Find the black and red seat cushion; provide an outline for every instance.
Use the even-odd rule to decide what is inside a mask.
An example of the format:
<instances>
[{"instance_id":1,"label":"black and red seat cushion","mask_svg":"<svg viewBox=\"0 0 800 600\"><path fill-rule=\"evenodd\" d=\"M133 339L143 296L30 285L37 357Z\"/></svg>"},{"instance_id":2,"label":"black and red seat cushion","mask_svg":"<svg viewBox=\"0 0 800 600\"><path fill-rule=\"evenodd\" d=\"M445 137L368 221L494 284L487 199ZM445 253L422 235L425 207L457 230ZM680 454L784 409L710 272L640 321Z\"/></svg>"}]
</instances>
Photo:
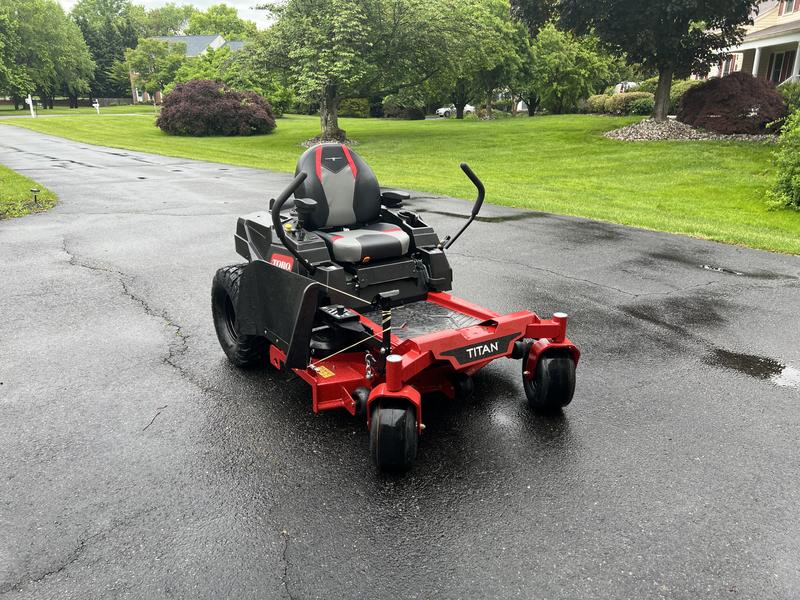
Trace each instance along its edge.
<instances>
[{"instance_id":1,"label":"black and red seat cushion","mask_svg":"<svg viewBox=\"0 0 800 600\"><path fill-rule=\"evenodd\" d=\"M410 237L398 226L386 223L376 223L358 228L331 232L317 231L316 233L326 241L335 260L343 262L355 263L364 261L365 259L378 260L393 258L405 255L409 251Z\"/></svg>"},{"instance_id":2,"label":"black and red seat cushion","mask_svg":"<svg viewBox=\"0 0 800 600\"><path fill-rule=\"evenodd\" d=\"M294 194L299 198L309 198L317 201L317 206L306 222L306 228L317 232L327 243L335 260L346 262L358 262L367 257L376 260L401 256L409 251L410 237L396 225L376 222L380 215L381 207L381 192L377 179L370 168L357 153L340 143L327 143L310 147L298 160L296 174L305 171L307 178Z\"/></svg>"}]
</instances>

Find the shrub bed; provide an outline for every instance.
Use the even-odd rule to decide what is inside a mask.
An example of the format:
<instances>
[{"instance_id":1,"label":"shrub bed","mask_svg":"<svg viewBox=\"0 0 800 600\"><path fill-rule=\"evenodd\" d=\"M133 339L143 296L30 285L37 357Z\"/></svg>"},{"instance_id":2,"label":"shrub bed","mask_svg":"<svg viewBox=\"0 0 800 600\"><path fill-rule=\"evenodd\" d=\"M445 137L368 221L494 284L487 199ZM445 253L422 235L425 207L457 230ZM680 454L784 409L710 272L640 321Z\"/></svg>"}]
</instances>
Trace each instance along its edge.
<instances>
[{"instance_id":1,"label":"shrub bed","mask_svg":"<svg viewBox=\"0 0 800 600\"><path fill-rule=\"evenodd\" d=\"M607 97L605 104L605 112L610 114L623 115L632 114L631 110L633 103L642 100L646 100L653 101L654 96L651 92L635 92L622 93ZM635 114L642 114L640 113L632 113Z\"/></svg>"},{"instance_id":2,"label":"shrub bed","mask_svg":"<svg viewBox=\"0 0 800 600\"><path fill-rule=\"evenodd\" d=\"M770 194L771 199L776 206L793 208L800 211L800 111L796 111L789 116L784 124L775 155L775 161L778 172Z\"/></svg>"},{"instance_id":3,"label":"shrub bed","mask_svg":"<svg viewBox=\"0 0 800 600\"><path fill-rule=\"evenodd\" d=\"M338 115L342 117L361 118L366 118L370 116L370 103L368 98L349 98L341 101L338 108Z\"/></svg>"},{"instance_id":4,"label":"shrub bed","mask_svg":"<svg viewBox=\"0 0 800 600\"><path fill-rule=\"evenodd\" d=\"M678 104L683 95L690 89L702 83L702 80L697 80L685 79L683 80L673 80L670 92L670 98L669 113L674 114L677 112ZM637 91L649 92L655 94L658 83L658 76L641 82Z\"/></svg>"},{"instance_id":5,"label":"shrub bed","mask_svg":"<svg viewBox=\"0 0 800 600\"><path fill-rule=\"evenodd\" d=\"M392 101L386 101L383 106L384 117L409 120L425 120L425 113L424 108L415 106L405 106Z\"/></svg>"},{"instance_id":6,"label":"shrub bed","mask_svg":"<svg viewBox=\"0 0 800 600\"><path fill-rule=\"evenodd\" d=\"M641 97L643 98L636 99L630 102L629 107L629 114L636 115L652 115L654 110L655 104L654 97Z\"/></svg>"},{"instance_id":7,"label":"shrub bed","mask_svg":"<svg viewBox=\"0 0 800 600\"><path fill-rule=\"evenodd\" d=\"M598 95L594 95L587 98L585 106L587 112L596 114L605 113L605 102L610 97L604 94L600 94Z\"/></svg>"},{"instance_id":8,"label":"shrub bed","mask_svg":"<svg viewBox=\"0 0 800 600\"><path fill-rule=\"evenodd\" d=\"M787 109L790 114L800 110L800 82L781 85L777 88L787 106Z\"/></svg>"},{"instance_id":9,"label":"shrub bed","mask_svg":"<svg viewBox=\"0 0 800 600\"><path fill-rule=\"evenodd\" d=\"M724 134L765 134L770 128L770 124L783 118L786 114L786 105L772 82L739 71L719 79L712 79L688 90L680 100L677 116L681 122L697 127Z\"/></svg>"},{"instance_id":10,"label":"shrub bed","mask_svg":"<svg viewBox=\"0 0 800 600\"><path fill-rule=\"evenodd\" d=\"M275 118L270 104L261 96L253 92L237 92L218 82L210 80L194 80L178 85L166 96L156 124L163 132L173 135L198 136L244 136L269 133L276 127Z\"/></svg>"}]
</instances>

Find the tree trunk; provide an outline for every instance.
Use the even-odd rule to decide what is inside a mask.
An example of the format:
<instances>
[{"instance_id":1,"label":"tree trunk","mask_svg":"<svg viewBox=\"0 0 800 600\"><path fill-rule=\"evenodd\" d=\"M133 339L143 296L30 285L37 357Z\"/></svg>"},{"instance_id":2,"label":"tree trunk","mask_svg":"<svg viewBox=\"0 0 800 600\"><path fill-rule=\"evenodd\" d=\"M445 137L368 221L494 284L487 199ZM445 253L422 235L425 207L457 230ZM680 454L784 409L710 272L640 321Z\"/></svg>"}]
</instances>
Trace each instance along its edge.
<instances>
[{"instance_id":1,"label":"tree trunk","mask_svg":"<svg viewBox=\"0 0 800 600\"><path fill-rule=\"evenodd\" d=\"M326 85L323 90L320 103L320 113L321 135L322 139L327 140L336 140L341 142L345 141L346 137L345 131L338 127L338 107L339 101L336 86L332 85Z\"/></svg>"},{"instance_id":2,"label":"tree trunk","mask_svg":"<svg viewBox=\"0 0 800 600\"><path fill-rule=\"evenodd\" d=\"M528 117L534 117L539 104L540 100L538 95L532 96L526 98L524 97L522 98L528 106Z\"/></svg>"},{"instance_id":3,"label":"tree trunk","mask_svg":"<svg viewBox=\"0 0 800 600\"><path fill-rule=\"evenodd\" d=\"M657 122L663 122L667 120L669 111L671 86L674 73L674 69L670 67L661 67L659 70L659 80L655 96L655 102L653 115L653 119Z\"/></svg>"},{"instance_id":4,"label":"tree trunk","mask_svg":"<svg viewBox=\"0 0 800 600\"><path fill-rule=\"evenodd\" d=\"M54 107L54 96L50 95L52 96L48 96L48 98L47 102L48 108L52 110Z\"/></svg>"},{"instance_id":5,"label":"tree trunk","mask_svg":"<svg viewBox=\"0 0 800 600\"><path fill-rule=\"evenodd\" d=\"M12 100L14 104L14 111L19 110L20 106L20 98L17 96L12 96Z\"/></svg>"},{"instance_id":6,"label":"tree trunk","mask_svg":"<svg viewBox=\"0 0 800 600\"><path fill-rule=\"evenodd\" d=\"M456 110L456 119L464 119L464 110L467 103L467 86L464 80L458 80L452 93L451 94L451 100Z\"/></svg>"}]
</instances>

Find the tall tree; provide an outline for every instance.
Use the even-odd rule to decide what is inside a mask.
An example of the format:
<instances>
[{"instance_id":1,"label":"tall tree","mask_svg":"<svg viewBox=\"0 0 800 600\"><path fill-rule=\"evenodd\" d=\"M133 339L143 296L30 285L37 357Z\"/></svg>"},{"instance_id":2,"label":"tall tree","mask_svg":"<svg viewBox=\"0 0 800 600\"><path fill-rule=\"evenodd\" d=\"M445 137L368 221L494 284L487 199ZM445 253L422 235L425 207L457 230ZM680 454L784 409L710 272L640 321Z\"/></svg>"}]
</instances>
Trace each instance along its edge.
<instances>
[{"instance_id":1,"label":"tall tree","mask_svg":"<svg viewBox=\"0 0 800 600\"><path fill-rule=\"evenodd\" d=\"M527 25L531 35L535 36L542 27L556 17L558 5L558 0L511 0L512 11L512 15Z\"/></svg>"},{"instance_id":2,"label":"tall tree","mask_svg":"<svg viewBox=\"0 0 800 600\"><path fill-rule=\"evenodd\" d=\"M300 99L320 103L321 136L326 139L344 139L346 133L338 127L338 104L342 98L392 94L421 84L447 69L460 55L475 26L467 7L477 4L482 0L289 0L284 3L273 3L263 6L276 21L257 43L263 62L270 68L284 69Z\"/></svg>"},{"instance_id":3,"label":"tall tree","mask_svg":"<svg viewBox=\"0 0 800 600\"><path fill-rule=\"evenodd\" d=\"M491 114L495 92L500 88L506 88L513 82L522 66L523 53L526 48L526 33L512 17L508 0L488 0L480 4L481 13L476 15L476 21L482 25L476 30L472 47L474 59L471 63L476 70L473 76L474 88L484 98L487 113Z\"/></svg>"},{"instance_id":4,"label":"tall tree","mask_svg":"<svg viewBox=\"0 0 800 600\"><path fill-rule=\"evenodd\" d=\"M73 97L88 90L88 83L94 69L87 47L78 28L66 15L58 3L53 0L0 0L0 29L3 33L0 54L4 68L0 72L0 93L11 95L17 105L29 92L39 95L44 105L52 107L53 96L57 93L66 93Z\"/></svg>"},{"instance_id":5,"label":"tall tree","mask_svg":"<svg viewBox=\"0 0 800 600\"><path fill-rule=\"evenodd\" d=\"M125 48L135 48L139 39L145 32L145 14L142 7L133 5L130 0L79 0L73 9L71 15L80 28L87 43L93 59L97 66L91 85L92 94L96 97L126 96L128 92L111 74L114 63L124 59Z\"/></svg>"},{"instance_id":6,"label":"tall tree","mask_svg":"<svg viewBox=\"0 0 800 600\"><path fill-rule=\"evenodd\" d=\"M477 103L482 101L490 113L496 89L507 87L514 78L520 66L520 48L524 44L526 35L523 29L512 19L508 0L483 0L479 2L465 3L461 10L468 16L466 20L470 25L470 33L461 39L458 53L449 57L443 57L444 68L437 78L438 87L444 91L455 108L456 118L463 118L466 104L471 101Z\"/></svg>"},{"instance_id":7,"label":"tall tree","mask_svg":"<svg viewBox=\"0 0 800 600\"><path fill-rule=\"evenodd\" d=\"M160 7L147 11L146 16L146 35L151 37L154 36L161 36L178 35L184 32L187 27L190 18L197 10L192 4L179 5L169 1L168 3Z\"/></svg>"},{"instance_id":8,"label":"tall tree","mask_svg":"<svg viewBox=\"0 0 800 600\"><path fill-rule=\"evenodd\" d=\"M95 64L91 58L89 50L78 26L63 14L62 25L59 30L56 46L62 49L55 61L56 66L57 82L55 92L63 94L69 98L70 108L78 108L78 96L89 92L91 80L95 70Z\"/></svg>"},{"instance_id":9,"label":"tall tree","mask_svg":"<svg viewBox=\"0 0 800 600\"><path fill-rule=\"evenodd\" d=\"M11 48L8 47L10 38L15 33L9 16L5 10L0 7L0 90L4 90L8 88L12 76L11 71L13 58L11 54ZM19 43L15 40L10 43Z\"/></svg>"},{"instance_id":10,"label":"tall tree","mask_svg":"<svg viewBox=\"0 0 800 600\"><path fill-rule=\"evenodd\" d=\"M205 12L196 11L191 14L186 32L192 35L205 35L220 34L227 40L245 40L252 39L257 33L256 24L252 21L241 19L235 7L222 3L210 6Z\"/></svg>"},{"instance_id":11,"label":"tall tree","mask_svg":"<svg viewBox=\"0 0 800 600\"><path fill-rule=\"evenodd\" d=\"M658 2L643 2L635 0L561 0L561 18L563 24L579 32L594 31L606 45L626 53L629 61L642 63L645 67L657 70L659 77L653 117L658 121L666 120L669 106L669 98L673 77L685 77L694 72L707 72L710 65L717 62L721 51L739 42L744 34L743 26L752 22L752 16L760 3L755 0L662 0Z\"/></svg>"},{"instance_id":12,"label":"tall tree","mask_svg":"<svg viewBox=\"0 0 800 600\"><path fill-rule=\"evenodd\" d=\"M186 59L186 45L182 43L170 43L153 39L143 39L135 49L125 49L125 63L129 71L146 92L153 94L161 91L174 81L177 72Z\"/></svg>"},{"instance_id":13,"label":"tall tree","mask_svg":"<svg viewBox=\"0 0 800 600\"><path fill-rule=\"evenodd\" d=\"M559 30L551 23L544 26L532 40L516 85L517 90L529 104L529 115L533 116L528 99L535 104L540 104L550 112L558 114L574 109L580 99L600 91L609 84L618 71L615 57L603 51L596 39L591 36L575 37L572 33Z\"/></svg>"}]
</instances>

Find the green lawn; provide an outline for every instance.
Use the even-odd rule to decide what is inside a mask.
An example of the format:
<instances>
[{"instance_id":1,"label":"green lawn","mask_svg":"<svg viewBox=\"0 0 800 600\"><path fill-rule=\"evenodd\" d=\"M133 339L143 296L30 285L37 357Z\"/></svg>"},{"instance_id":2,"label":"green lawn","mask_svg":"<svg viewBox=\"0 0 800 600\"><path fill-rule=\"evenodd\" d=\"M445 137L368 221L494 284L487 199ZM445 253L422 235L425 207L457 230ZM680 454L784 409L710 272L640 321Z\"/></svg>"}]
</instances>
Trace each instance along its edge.
<instances>
[{"instance_id":1,"label":"green lawn","mask_svg":"<svg viewBox=\"0 0 800 600\"><path fill-rule=\"evenodd\" d=\"M51 191L31 180L1 165L0 166L0 219L23 216L32 212L40 212L48 209L56 204L56 196ZM37 195L38 202L33 201L32 187L41 190Z\"/></svg>"},{"instance_id":2,"label":"green lawn","mask_svg":"<svg viewBox=\"0 0 800 600\"><path fill-rule=\"evenodd\" d=\"M400 121L370 119L342 119L342 127L360 143L356 148L370 163L384 186L395 186L471 199L475 191L458 168L459 161L467 161L485 182L489 202L556 213L572 215L800 255L800 213L768 210L764 198L771 174L770 147L759 144L720 142L670 142L626 143L604 139L602 132L630 123L635 119L573 115L510 119L491 122L446 120ZM317 117L291 116L279 120L275 134L248 138L183 138L164 135L146 117L84 117L13 121L15 125L90 143L290 172L301 150L300 142L319 133Z\"/></svg>"}]
</instances>

